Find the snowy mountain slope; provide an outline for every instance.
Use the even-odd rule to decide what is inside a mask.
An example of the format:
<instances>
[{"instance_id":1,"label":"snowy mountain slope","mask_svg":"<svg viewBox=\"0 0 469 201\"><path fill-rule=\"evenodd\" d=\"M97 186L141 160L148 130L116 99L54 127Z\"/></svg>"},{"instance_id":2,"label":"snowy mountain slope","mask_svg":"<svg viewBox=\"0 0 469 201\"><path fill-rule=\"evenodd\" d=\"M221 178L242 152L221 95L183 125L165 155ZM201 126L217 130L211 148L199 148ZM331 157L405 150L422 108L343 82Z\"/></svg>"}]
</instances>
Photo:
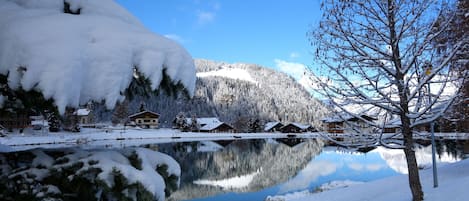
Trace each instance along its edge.
<instances>
[{"instance_id":1,"label":"snowy mountain slope","mask_svg":"<svg viewBox=\"0 0 469 201\"><path fill-rule=\"evenodd\" d=\"M112 0L38 0L32 1L16 0L0 1L0 59L0 74L8 76L8 86L14 90L20 89L41 91L46 99L53 98L60 112L64 112L66 106L76 107L91 100L99 101L104 100L107 108L113 108L116 102L123 100L123 93L131 82L134 68L150 80L152 89L158 88L165 72L174 83L181 82L191 95L195 87L195 68L192 58L185 49L173 41L148 30L132 15ZM0 100L6 99L0 93Z\"/></svg>"},{"instance_id":2,"label":"snowy mountain slope","mask_svg":"<svg viewBox=\"0 0 469 201\"><path fill-rule=\"evenodd\" d=\"M223 121L231 124L241 130L246 129L242 127L247 124L248 119L259 119L265 122L272 121L295 122L318 125L320 124L320 120L327 112L326 107L319 101L311 97L309 93L299 84L294 79L283 73L256 65L250 64L228 64L221 62L216 62L208 60L196 59L194 62L197 68L197 73L204 75L204 73L212 75L220 70L229 68L229 71L240 72L244 72L237 79L229 78L225 76L202 76L197 78L195 91L192 99L181 96L175 98L162 94L148 98L137 98L131 102L129 107L131 112L138 110L140 103L145 101L147 109L155 111L161 114L160 121L162 125L170 127L173 120L179 112L185 112L187 118L195 115L198 117L218 117ZM98 111L101 120L106 121L110 115L102 111Z\"/></svg>"},{"instance_id":3,"label":"snowy mountain slope","mask_svg":"<svg viewBox=\"0 0 469 201\"><path fill-rule=\"evenodd\" d=\"M235 79L251 82L255 84L257 83L257 82L253 80L253 79L247 70L243 69L227 67L223 68L219 70L206 72L201 72L196 74L197 77L202 78L213 76L223 77L237 80Z\"/></svg>"}]
</instances>

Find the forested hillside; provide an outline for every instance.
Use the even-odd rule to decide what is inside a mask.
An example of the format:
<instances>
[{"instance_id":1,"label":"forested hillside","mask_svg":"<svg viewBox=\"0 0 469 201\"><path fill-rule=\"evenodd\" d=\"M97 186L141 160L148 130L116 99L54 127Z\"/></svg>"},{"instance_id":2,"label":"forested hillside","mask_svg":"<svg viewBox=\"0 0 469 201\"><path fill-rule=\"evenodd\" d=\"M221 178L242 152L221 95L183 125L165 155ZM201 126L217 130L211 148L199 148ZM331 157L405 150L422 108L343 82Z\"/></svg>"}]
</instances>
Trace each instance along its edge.
<instances>
[{"instance_id":1,"label":"forested hillside","mask_svg":"<svg viewBox=\"0 0 469 201\"><path fill-rule=\"evenodd\" d=\"M129 111L137 111L141 103L145 103L147 109L160 113L162 126L171 126L172 121L178 113L184 112L187 117L194 115L198 117L218 117L222 120L242 129L250 119L258 119L264 122L273 121L311 123L318 126L321 118L326 114L325 108L319 101L315 99L299 84L291 77L283 73L253 64L229 64L200 59L195 61L197 73L196 89L192 100L181 94L173 94L169 96L163 90L157 95L152 95L148 98L142 97L134 97L129 104ZM98 115L99 119L103 121L109 120L112 115L111 111L106 112L101 110Z\"/></svg>"}]
</instances>

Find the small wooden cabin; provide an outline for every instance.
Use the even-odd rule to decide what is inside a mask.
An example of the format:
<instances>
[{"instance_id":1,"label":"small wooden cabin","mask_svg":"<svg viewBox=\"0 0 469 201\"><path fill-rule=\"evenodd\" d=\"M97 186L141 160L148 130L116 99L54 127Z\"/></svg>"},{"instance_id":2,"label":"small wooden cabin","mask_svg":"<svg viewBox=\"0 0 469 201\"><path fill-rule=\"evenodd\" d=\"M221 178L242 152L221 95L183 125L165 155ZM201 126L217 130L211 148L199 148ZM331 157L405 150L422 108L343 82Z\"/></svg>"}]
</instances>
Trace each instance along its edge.
<instances>
[{"instance_id":1,"label":"small wooden cabin","mask_svg":"<svg viewBox=\"0 0 469 201\"><path fill-rule=\"evenodd\" d=\"M297 123L289 123L281 128L281 132L284 133L300 133L308 131L311 127L310 125L304 125Z\"/></svg>"},{"instance_id":2,"label":"small wooden cabin","mask_svg":"<svg viewBox=\"0 0 469 201\"><path fill-rule=\"evenodd\" d=\"M144 111L133 114L129 116L130 121L136 123L134 124L142 128L157 128L159 125L159 119L160 115L157 113L145 110Z\"/></svg>"},{"instance_id":3,"label":"small wooden cabin","mask_svg":"<svg viewBox=\"0 0 469 201\"><path fill-rule=\"evenodd\" d=\"M215 122L217 123L207 124L203 126L199 129L201 133L202 132L217 133L223 132L226 133L232 133L234 132L234 128L230 125L226 123L222 122Z\"/></svg>"},{"instance_id":4,"label":"small wooden cabin","mask_svg":"<svg viewBox=\"0 0 469 201\"><path fill-rule=\"evenodd\" d=\"M265 124L264 131L267 132L276 132L281 130L281 129L284 125L282 123L278 122L269 122Z\"/></svg>"}]
</instances>

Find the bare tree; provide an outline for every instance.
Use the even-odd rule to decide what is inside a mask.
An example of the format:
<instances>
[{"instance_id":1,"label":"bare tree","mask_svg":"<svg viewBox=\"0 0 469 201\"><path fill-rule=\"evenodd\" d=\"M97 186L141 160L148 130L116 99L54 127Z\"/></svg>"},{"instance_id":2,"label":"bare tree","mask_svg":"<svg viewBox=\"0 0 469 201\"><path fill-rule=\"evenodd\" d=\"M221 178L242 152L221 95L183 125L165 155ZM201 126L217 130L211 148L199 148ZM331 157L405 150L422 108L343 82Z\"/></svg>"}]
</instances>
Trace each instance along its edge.
<instances>
[{"instance_id":1,"label":"bare tree","mask_svg":"<svg viewBox=\"0 0 469 201\"><path fill-rule=\"evenodd\" d=\"M451 15L448 10L451 5L435 0L325 0L322 3L323 16L320 22L319 28L309 32L311 43L315 50L317 65L311 68L313 83L317 83L318 93L329 99L339 113L344 113L360 119L368 124L377 128L382 128L383 124L365 119L357 112L355 108L373 109L385 123L389 117L399 118L403 140L403 144L400 148L404 150L407 162L409 183L414 201L423 200L423 196L415 153L413 149L414 143L413 134L417 127L434 121L449 107L457 95L462 81L461 76L457 76L449 70L448 64L465 43L467 45L467 37L450 46L444 54L437 54L431 42L446 29L452 17L448 16L442 20L438 20L438 16L445 15Z\"/></svg>"}]
</instances>

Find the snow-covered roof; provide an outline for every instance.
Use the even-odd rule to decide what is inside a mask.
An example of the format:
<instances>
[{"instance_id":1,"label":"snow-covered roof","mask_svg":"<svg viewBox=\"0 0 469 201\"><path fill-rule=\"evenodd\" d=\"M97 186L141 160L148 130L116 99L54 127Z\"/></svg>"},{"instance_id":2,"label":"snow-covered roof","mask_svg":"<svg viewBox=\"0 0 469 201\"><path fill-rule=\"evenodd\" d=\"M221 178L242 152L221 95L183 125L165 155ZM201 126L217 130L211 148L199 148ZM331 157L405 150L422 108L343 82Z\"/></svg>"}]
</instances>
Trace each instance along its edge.
<instances>
[{"instance_id":1,"label":"snow-covered roof","mask_svg":"<svg viewBox=\"0 0 469 201\"><path fill-rule=\"evenodd\" d=\"M313 126L299 123L292 123L292 124L297 126L298 127L302 129L307 129Z\"/></svg>"},{"instance_id":2,"label":"snow-covered roof","mask_svg":"<svg viewBox=\"0 0 469 201\"><path fill-rule=\"evenodd\" d=\"M343 122L344 120L344 119L337 116L333 116L331 117L327 117L320 119L325 123L334 123Z\"/></svg>"},{"instance_id":3,"label":"snow-covered roof","mask_svg":"<svg viewBox=\"0 0 469 201\"><path fill-rule=\"evenodd\" d=\"M335 123L347 121L356 121L360 119L356 117L348 114L344 114L346 115L338 116L340 115L335 115L330 117L326 117L321 119L324 123ZM359 117L372 121L370 120L375 120L377 119L373 117L368 115L363 114Z\"/></svg>"},{"instance_id":4,"label":"snow-covered roof","mask_svg":"<svg viewBox=\"0 0 469 201\"><path fill-rule=\"evenodd\" d=\"M129 118L133 118L143 114L148 113L159 117L160 115L160 114L150 111L144 110L146 111L143 111L130 115Z\"/></svg>"},{"instance_id":5,"label":"snow-covered roof","mask_svg":"<svg viewBox=\"0 0 469 201\"><path fill-rule=\"evenodd\" d=\"M83 108L81 109L76 110L73 114L79 116L85 116L89 115L89 114L91 111L89 109Z\"/></svg>"},{"instance_id":6,"label":"snow-covered roof","mask_svg":"<svg viewBox=\"0 0 469 201\"><path fill-rule=\"evenodd\" d=\"M215 129L223 125L227 125L227 126L231 127L231 126L223 122L215 122L213 123L207 124L201 127L200 130L203 131L210 131Z\"/></svg>"},{"instance_id":7,"label":"snow-covered roof","mask_svg":"<svg viewBox=\"0 0 469 201\"><path fill-rule=\"evenodd\" d=\"M213 124L222 123L218 118L214 117L210 117L206 118L197 118L196 117L198 124L202 125L206 125ZM192 122L192 118L186 118L186 120L187 124L191 124Z\"/></svg>"},{"instance_id":8,"label":"snow-covered roof","mask_svg":"<svg viewBox=\"0 0 469 201\"><path fill-rule=\"evenodd\" d=\"M310 125L306 125L299 123L298 123L292 122L294 123L290 123L284 126L292 125L299 128L303 130L305 130L311 127Z\"/></svg>"},{"instance_id":9,"label":"snow-covered roof","mask_svg":"<svg viewBox=\"0 0 469 201\"><path fill-rule=\"evenodd\" d=\"M268 131L275 127L276 126L280 124L281 125L283 125L279 122L269 122L265 124L264 131Z\"/></svg>"},{"instance_id":10,"label":"snow-covered roof","mask_svg":"<svg viewBox=\"0 0 469 201\"><path fill-rule=\"evenodd\" d=\"M141 22L113 0L86 1L78 0L68 0L71 10L75 12L80 8L80 15L64 13L64 1L54 0L37 0L31 1L17 0L0 1L0 73L8 76L8 85L13 89L36 90L41 91L45 99L53 98L61 115L67 106L75 107L93 100L104 100L107 108L113 108L117 101L123 100L122 92L127 88L131 82L135 67L142 74L150 80L152 89L157 89L163 77L163 69L174 83L181 82L191 96L195 90L196 72L193 60L189 53L181 46L173 40L155 33L145 28Z\"/></svg>"}]
</instances>

